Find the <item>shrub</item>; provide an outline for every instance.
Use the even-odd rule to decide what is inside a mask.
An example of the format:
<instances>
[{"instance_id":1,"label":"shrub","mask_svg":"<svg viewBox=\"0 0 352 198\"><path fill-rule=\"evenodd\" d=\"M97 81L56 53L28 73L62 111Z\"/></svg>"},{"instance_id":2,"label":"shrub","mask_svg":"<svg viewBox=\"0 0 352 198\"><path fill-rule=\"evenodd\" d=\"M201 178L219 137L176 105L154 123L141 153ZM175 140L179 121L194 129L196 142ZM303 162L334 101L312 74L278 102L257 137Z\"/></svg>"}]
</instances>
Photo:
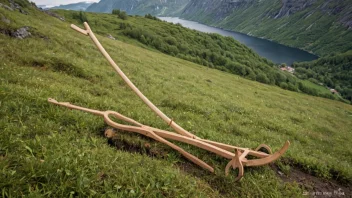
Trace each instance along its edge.
<instances>
[{"instance_id":1,"label":"shrub","mask_svg":"<svg viewBox=\"0 0 352 198\"><path fill-rule=\"evenodd\" d=\"M73 17L71 18L78 20L82 23L87 22L87 23L89 22L87 17L85 13L82 11L78 12L80 13L75 12L73 13Z\"/></svg>"},{"instance_id":2,"label":"shrub","mask_svg":"<svg viewBox=\"0 0 352 198\"><path fill-rule=\"evenodd\" d=\"M145 19L146 18L154 20L161 21L160 19L156 17L151 15L151 13L150 15L149 13L145 15Z\"/></svg>"},{"instance_id":3,"label":"shrub","mask_svg":"<svg viewBox=\"0 0 352 198\"><path fill-rule=\"evenodd\" d=\"M113 15L117 15L120 19L126 20L127 18L127 13L124 11L119 10L121 9L114 9L112 12Z\"/></svg>"},{"instance_id":4,"label":"shrub","mask_svg":"<svg viewBox=\"0 0 352 198\"><path fill-rule=\"evenodd\" d=\"M263 73L259 73L257 76L256 80L259 82L268 84L270 81L267 76Z\"/></svg>"},{"instance_id":5,"label":"shrub","mask_svg":"<svg viewBox=\"0 0 352 198\"><path fill-rule=\"evenodd\" d=\"M288 84L284 82L280 82L279 86L284 89L288 89Z\"/></svg>"}]
</instances>

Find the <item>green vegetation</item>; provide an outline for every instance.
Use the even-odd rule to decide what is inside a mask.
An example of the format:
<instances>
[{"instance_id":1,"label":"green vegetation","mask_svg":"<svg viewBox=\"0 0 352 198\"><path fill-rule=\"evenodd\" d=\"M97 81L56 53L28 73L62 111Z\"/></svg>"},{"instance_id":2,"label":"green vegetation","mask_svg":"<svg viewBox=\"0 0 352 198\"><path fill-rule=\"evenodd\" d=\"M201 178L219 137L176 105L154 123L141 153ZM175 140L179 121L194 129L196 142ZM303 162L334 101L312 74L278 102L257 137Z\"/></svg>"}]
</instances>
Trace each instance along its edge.
<instances>
[{"instance_id":1,"label":"green vegetation","mask_svg":"<svg viewBox=\"0 0 352 198\"><path fill-rule=\"evenodd\" d=\"M181 16L183 18L222 28L272 40L286 45L299 48L311 52L320 56L328 55L332 52L339 53L343 53L351 49L352 42L352 31L342 25L341 21L351 19L350 12L352 4L352 0L340 1L331 1L327 2L322 0L316 1L311 5L302 10L292 14L288 10L289 16L276 17L284 4L279 0L273 0L259 1L247 3L244 2L240 5L233 8L227 12L223 8L224 6L231 7L228 2L218 1L211 4L212 0L205 0L205 6L195 4L191 4ZM301 4L301 8L305 6L303 1L293 1L286 4ZM220 8L223 12L218 12Z\"/></svg>"},{"instance_id":2,"label":"green vegetation","mask_svg":"<svg viewBox=\"0 0 352 198\"><path fill-rule=\"evenodd\" d=\"M80 23L88 22L89 22L89 21L85 13L86 12L80 11L77 13L76 12L72 14L72 18L76 20L82 22Z\"/></svg>"},{"instance_id":3,"label":"green vegetation","mask_svg":"<svg viewBox=\"0 0 352 198\"><path fill-rule=\"evenodd\" d=\"M22 40L0 33L0 143L0 192L3 197L38 196L50 197L91 196L146 197L302 197L302 191L296 183L283 183L269 166L248 168L242 181L235 184L232 176L225 177L223 171L228 161L190 146L180 145L185 149L215 167L216 173L211 174L188 162L170 148L164 158L150 157L144 154L131 153L108 146L100 131L107 126L100 117L51 105L46 101L49 97L100 110L112 109L148 125L164 129L170 129L146 107L113 71L89 38L70 29L68 24L39 11L24 1L15 0L23 5L28 15L0 8L1 14L10 20L10 24L0 22L0 29L10 31L29 25L32 36ZM112 32L119 40L112 40L105 37L110 27L100 19L114 23L117 29L120 24L116 16L105 14L87 14L93 29L106 49L141 91L163 111L187 129L204 138L254 149L260 143L271 145L274 151L280 148L285 140L293 142L285 157L315 175L326 178L334 178L342 182L352 182L351 150L346 147L351 143L352 107L343 103L284 90L274 86L270 86L164 54L135 40L119 36L118 31ZM144 139L137 135L131 135L120 132L119 136L131 145ZM142 18L129 17L128 22L143 20L156 21ZM159 148L159 144L147 139L153 148ZM279 163L285 173L291 169ZM9 3L4 0L0 0L4 5ZM72 16L74 12L64 12Z\"/></svg>"},{"instance_id":4,"label":"green vegetation","mask_svg":"<svg viewBox=\"0 0 352 198\"><path fill-rule=\"evenodd\" d=\"M291 74L282 71L275 65L266 59L261 57L250 49L230 37L224 37L218 34L208 34L182 27L182 26L161 21L149 14L144 17L135 16L131 17L127 20L118 20L111 15L92 13L87 13L88 17L92 19L90 25L104 35L110 34L125 41L131 42L131 38L147 47L186 60L208 67L231 73L236 74L251 80L255 80L262 83L279 86L284 89L332 99L340 99L325 90L311 88L304 83L298 83L301 81ZM57 13L64 16L68 20L75 23L80 22L73 17L75 14L71 11L58 10Z\"/></svg>"},{"instance_id":5,"label":"green vegetation","mask_svg":"<svg viewBox=\"0 0 352 198\"><path fill-rule=\"evenodd\" d=\"M299 78L303 79L307 79L317 84L321 83L330 88L336 89L340 93L342 97L352 102L352 50L342 54L333 55L321 58L315 61L298 63L294 63L294 67L296 68L296 74Z\"/></svg>"},{"instance_id":6,"label":"green vegetation","mask_svg":"<svg viewBox=\"0 0 352 198\"><path fill-rule=\"evenodd\" d=\"M154 20L161 21L160 19L156 17L151 15L151 13L150 15L149 13L145 15L145 19L146 18Z\"/></svg>"},{"instance_id":7,"label":"green vegetation","mask_svg":"<svg viewBox=\"0 0 352 198\"><path fill-rule=\"evenodd\" d=\"M113 15L117 15L120 19L126 20L127 18L128 17L126 12L124 11L119 10L121 9L114 9L112 12Z\"/></svg>"}]
</instances>

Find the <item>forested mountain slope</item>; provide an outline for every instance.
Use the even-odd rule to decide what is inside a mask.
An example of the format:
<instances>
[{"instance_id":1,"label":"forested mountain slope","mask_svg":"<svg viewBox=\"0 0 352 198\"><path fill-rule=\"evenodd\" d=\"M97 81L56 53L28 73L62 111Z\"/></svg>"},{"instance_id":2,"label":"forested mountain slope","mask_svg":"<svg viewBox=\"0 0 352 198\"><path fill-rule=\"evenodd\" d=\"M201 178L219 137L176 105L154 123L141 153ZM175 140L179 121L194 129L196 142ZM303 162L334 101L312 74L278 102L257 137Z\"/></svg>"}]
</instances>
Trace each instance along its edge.
<instances>
[{"instance_id":1,"label":"forested mountain slope","mask_svg":"<svg viewBox=\"0 0 352 198\"><path fill-rule=\"evenodd\" d=\"M352 51L348 51L348 52L336 55L327 56L319 59L315 61L308 62L296 63L293 65L296 69L296 74L299 78L304 79L309 79L317 84L322 83L331 88L332 89L336 89L342 96L352 102Z\"/></svg>"},{"instance_id":2,"label":"forested mountain slope","mask_svg":"<svg viewBox=\"0 0 352 198\"><path fill-rule=\"evenodd\" d=\"M191 0L180 16L183 18L196 21L214 26L221 27L225 29L238 31L244 33L276 41L283 44L303 49L319 55L326 55L334 52L337 53L346 52L352 48L352 0L339 0L335 1L329 0L298 0L239 0L235 1L229 0L218 1L214 0Z\"/></svg>"}]
</instances>

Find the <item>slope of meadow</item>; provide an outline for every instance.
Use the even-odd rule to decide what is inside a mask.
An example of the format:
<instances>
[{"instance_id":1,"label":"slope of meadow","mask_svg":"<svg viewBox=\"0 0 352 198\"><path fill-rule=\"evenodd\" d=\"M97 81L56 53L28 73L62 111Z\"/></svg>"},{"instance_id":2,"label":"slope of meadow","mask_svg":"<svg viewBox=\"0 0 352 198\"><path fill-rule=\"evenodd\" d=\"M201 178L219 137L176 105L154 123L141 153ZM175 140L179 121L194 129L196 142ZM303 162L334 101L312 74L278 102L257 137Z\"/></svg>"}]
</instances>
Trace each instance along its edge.
<instances>
[{"instance_id":1,"label":"slope of meadow","mask_svg":"<svg viewBox=\"0 0 352 198\"><path fill-rule=\"evenodd\" d=\"M132 153L110 147L100 133L106 126L100 117L51 105L46 101L49 97L100 110L112 109L148 125L165 129L169 128L148 109L114 72L93 44L90 39L70 29L68 23L52 17L23 2L27 15L0 7L0 13L11 21L10 25L0 22L0 104L0 188L3 197L28 195L54 197L114 195L121 197L220 197L252 197L256 196L275 197L300 197L303 191L295 183L283 183L269 166L246 169L245 176L241 182L235 183L233 176L225 177L223 171L228 161L190 146L181 146L215 167L215 175L204 171L188 162L175 152L169 149L164 157L151 157L145 154ZM280 148L286 139L293 143L284 157L293 164L298 164L308 172L323 178L334 178L342 182L351 182L352 151L347 148L351 141L352 107L340 102L309 96L244 79L238 76L205 67L132 44L97 35L106 49L141 91L163 111L186 129L201 137L235 145L252 148L264 143L272 146L273 150ZM6 33L24 26L30 26L31 37L22 40L10 37ZM134 141L144 138L136 135L130 137L124 133L118 135ZM185 165L197 171L193 173L184 169ZM151 141L151 148L161 145ZM281 165L289 173L289 165ZM4 4L8 3L4 0L0 0Z\"/></svg>"},{"instance_id":2,"label":"slope of meadow","mask_svg":"<svg viewBox=\"0 0 352 198\"><path fill-rule=\"evenodd\" d=\"M310 95L338 100L350 103L350 102L332 94L329 90L322 86L300 80L290 73L281 71L277 65L255 53L254 51L230 37L224 37L217 34L210 34L188 29L184 27L161 21L155 17L148 15L144 17L138 16L131 17L126 15L123 11L115 10L116 14L89 13L60 10L54 11L70 22L81 23L88 20L92 28L96 29L99 34L104 35L111 35L119 40L130 43L136 44L142 47L153 50L157 50L166 54L196 63L211 68L215 68L229 73L236 74L248 79L271 85L275 85L288 90L306 93Z\"/></svg>"}]
</instances>

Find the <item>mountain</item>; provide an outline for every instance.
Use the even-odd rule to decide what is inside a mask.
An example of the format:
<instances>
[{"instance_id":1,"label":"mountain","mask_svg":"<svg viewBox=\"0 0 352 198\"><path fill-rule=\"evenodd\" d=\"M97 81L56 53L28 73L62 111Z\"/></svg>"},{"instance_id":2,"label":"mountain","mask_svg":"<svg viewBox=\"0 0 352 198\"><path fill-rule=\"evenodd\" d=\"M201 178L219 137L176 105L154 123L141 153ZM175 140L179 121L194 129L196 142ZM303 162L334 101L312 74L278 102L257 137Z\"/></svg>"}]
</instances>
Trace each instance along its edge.
<instances>
[{"instance_id":1,"label":"mountain","mask_svg":"<svg viewBox=\"0 0 352 198\"><path fill-rule=\"evenodd\" d=\"M190 0L102 0L98 3L95 3L88 7L86 11L93 12L100 12L111 13L113 9L118 9L123 10L132 15L143 15L147 14L158 15L167 15L169 16L174 15L178 15L182 11L189 1Z\"/></svg>"},{"instance_id":2,"label":"mountain","mask_svg":"<svg viewBox=\"0 0 352 198\"><path fill-rule=\"evenodd\" d=\"M44 5L37 5L38 8L47 9L53 8L51 7L53 6Z\"/></svg>"},{"instance_id":3,"label":"mountain","mask_svg":"<svg viewBox=\"0 0 352 198\"><path fill-rule=\"evenodd\" d=\"M352 48L352 0L248 0L176 0L172 1L164 0L102 0L98 3L93 3L86 11L95 12L105 12L110 13L114 9L118 9L125 10L128 14L139 15L144 15L148 13L160 16L178 16L182 18L195 21L229 30L235 31L275 41L285 45L302 49L320 56L324 56L333 52L338 53L346 52Z\"/></svg>"},{"instance_id":4,"label":"mountain","mask_svg":"<svg viewBox=\"0 0 352 198\"><path fill-rule=\"evenodd\" d=\"M50 8L51 9L59 9L72 10L81 11L79 10L85 11L89 6L93 4L93 2L79 2L77 3L69 4L57 6Z\"/></svg>"},{"instance_id":5,"label":"mountain","mask_svg":"<svg viewBox=\"0 0 352 198\"><path fill-rule=\"evenodd\" d=\"M318 55L326 55L332 53L346 52L352 48L352 0L285 0L224 0L220 1L214 0L191 0L182 13L180 17L190 20L197 21L206 24L240 32L276 41L289 46L300 48Z\"/></svg>"}]
</instances>

